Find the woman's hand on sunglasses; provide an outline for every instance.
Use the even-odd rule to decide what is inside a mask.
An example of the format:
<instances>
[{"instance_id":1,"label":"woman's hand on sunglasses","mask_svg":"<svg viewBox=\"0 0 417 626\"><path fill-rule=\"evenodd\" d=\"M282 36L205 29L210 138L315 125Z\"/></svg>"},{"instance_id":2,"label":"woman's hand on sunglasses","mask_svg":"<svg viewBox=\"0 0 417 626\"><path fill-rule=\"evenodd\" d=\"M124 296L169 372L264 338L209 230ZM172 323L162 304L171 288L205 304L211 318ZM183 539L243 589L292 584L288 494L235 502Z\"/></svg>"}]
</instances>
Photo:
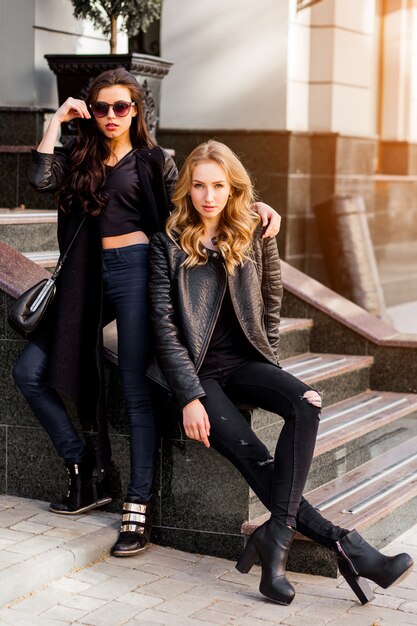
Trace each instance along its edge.
<instances>
[{"instance_id":1,"label":"woman's hand on sunglasses","mask_svg":"<svg viewBox=\"0 0 417 626\"><path fill-rule=\"evenodd\" d=\"M91 115L87 107L86 103L82 100L69 97L58 109L53 116L61 123L68 122L76 118L91 119Z\"/></svg>"}]
</instances>

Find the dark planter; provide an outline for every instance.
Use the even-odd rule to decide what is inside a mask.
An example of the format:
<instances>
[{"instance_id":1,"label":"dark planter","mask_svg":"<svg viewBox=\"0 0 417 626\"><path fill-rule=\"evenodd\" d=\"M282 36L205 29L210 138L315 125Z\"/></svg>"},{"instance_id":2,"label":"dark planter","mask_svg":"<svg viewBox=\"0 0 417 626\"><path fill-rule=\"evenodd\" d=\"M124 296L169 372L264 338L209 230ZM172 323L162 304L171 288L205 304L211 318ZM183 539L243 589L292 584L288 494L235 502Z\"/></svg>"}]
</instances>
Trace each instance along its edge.
<instances>
[{"instance_id":1,"label":"dark planter","mask_svg":"<svg viewBox=\"0 0 417 626\"><path fill-rule=\"evenodd\" d=\"M168 72L172 64L159 57L131 52L127 54L65 54L61 55L51 54L44 55L50 67L57 77L59 105L61 104L70 96L81 99L85 98L92 80L103 71L119 67L123 67L134 75L143 88L145 119L150 133L155 136L159 119L160 95L161 81ZM67 137L75 133L76 127L73 123L63 125L61 139L64 143Z\"/></svg>"}]
</instances>

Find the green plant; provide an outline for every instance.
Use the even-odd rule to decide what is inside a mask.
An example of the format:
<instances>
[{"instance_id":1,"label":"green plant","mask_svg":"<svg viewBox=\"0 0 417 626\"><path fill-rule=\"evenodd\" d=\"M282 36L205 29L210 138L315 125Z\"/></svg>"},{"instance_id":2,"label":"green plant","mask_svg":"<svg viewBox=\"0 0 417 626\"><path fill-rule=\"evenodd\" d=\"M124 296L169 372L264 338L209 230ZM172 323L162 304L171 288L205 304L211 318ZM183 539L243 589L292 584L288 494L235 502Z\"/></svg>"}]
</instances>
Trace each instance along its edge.
<instances>
[{"instance_id":1,"label":"green plant","mask_svg":"<svg viewBox=\"0 0 417 626\"><path fill-rule=\"evenodd\" d=\"M110 53L116 53L117 18L121 17L121 28L130 38L140 32L146 32L147 28L156 20L160 18L163 0L71 0L74 10L74 17L88 19L94 24L93 25L105 35L110 37Z\"/></svg>"}]
</instances>

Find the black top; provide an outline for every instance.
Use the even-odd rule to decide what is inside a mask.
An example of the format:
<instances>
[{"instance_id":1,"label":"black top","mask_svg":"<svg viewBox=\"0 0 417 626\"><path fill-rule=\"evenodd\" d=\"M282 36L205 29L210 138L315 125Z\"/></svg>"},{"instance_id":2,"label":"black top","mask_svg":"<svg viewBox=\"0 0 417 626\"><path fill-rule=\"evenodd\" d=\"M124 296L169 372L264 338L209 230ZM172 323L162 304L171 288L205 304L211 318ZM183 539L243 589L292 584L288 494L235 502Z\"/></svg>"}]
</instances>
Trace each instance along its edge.
<instances>
[{"instance_id":1,"label":"black top","mask_svg":"<svg viewBox=\"0 0 417 626\"><path fill-rule=\"evenodd\" d=\"M128 153L114 166L106 166L107 177L102 189L110 196L103 212L100 217L102 236L113 236L125 234L137 231L144 231L149 235L149 227L146 223L143 210L144 202L140 187L134 150Z\"/></svg>"},{"instance_id":2,"label":"black top","mask_svg":"<svg viewBox=\"0 0 417 626\"><path fill-rule=\"evenodd\" d=\"M249 359L258 360L259 356L254 355L255 352L243 332L235 313L228 286L227 286L221 306L218 318L205 356L202 364L198 372L200 378L217 377L221 371L237 367ZM224 263L219 253L208 250L209 258L209 262L215 263L218 267L218 271L224 273Z\"/></svg>"}]
</instances>

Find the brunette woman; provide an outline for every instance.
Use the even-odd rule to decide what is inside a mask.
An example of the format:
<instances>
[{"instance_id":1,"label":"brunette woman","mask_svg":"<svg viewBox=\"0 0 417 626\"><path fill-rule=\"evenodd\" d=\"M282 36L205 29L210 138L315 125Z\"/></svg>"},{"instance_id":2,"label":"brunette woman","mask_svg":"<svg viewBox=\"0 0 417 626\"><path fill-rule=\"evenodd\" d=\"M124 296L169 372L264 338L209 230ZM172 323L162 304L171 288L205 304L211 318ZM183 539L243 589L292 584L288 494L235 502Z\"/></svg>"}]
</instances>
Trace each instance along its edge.
<instances>
[{"instance_id":1,"label":"brunette woman","mask_svg":"<svg viewBox=\"0 0 417 626\"><path fill-rule=\"evenodd\" d=\"M162 229L169 214L171 190L177 178L177 170L172 158L150 138L145 124L142 107L141 87L132 75L122 68L104 72L93 81L85 102L70 97L54 114L45 135L33 156L29 177L32 186L40 192L59 192L58 237L61 252L65 251L82 220L86 216L60 276L53 308L33 339L23 351L14 368L14 378L37 418L47 431L59 455L64 459L69 477L69 492L64 501L51 503L50 511L67 515L79 514L112 501L103 485L110 458L110 450L104 407L102 326L116 318L118 335L118 361L127 413L130 420L130 480L124 505L120 536L111 550L115 556L135 555L148 545L150 528L149 511L155 452L155 424L145 372L149 346L148 301L148 237L154 232ZM74 400L80 413L98 426L98 441L96 455L87 454L86 444L75 429L58 392ZM66 149L54 149L61 123L78 119L79 129L75 144ZM275 235L279 227L279 216L268 206L259 207L265 221L270 217L269 234Z\"/></svg>"},{"instance_id":2,"label":"brunette woman","mask_svg":"<svg viewBox=\"0 0 417 626\"><path fill-rule=\"evenodd\" d=\"M167 222L166 232L154 235L151 242L151 315L155 339L154 360L147 374L173 395L180 410L186 435L216 449L233 463L271 513L270 519L253 533L236 567L243 573L248 572L259 555L262 567L260 593L281 604L290 604L295 592L285 575L286 559L296 530L337 552L341 572L364 604L373 597L364 575L386 588L411 571L412 559L406 553L390 558L373 549L357 532L340 529L323 518L302 496L314 449L321 408L321 397L316 391L280 368L278 361L280 311L282 287L278 250L275 239L263 240L258 216L252 211L253 191L249 176L236 156L223 143L211 141L194 149L184 164L172 199L176 207ZM282 415L284 422L273 459L234 405L238 400Z\"/></svg>"}]
</instances>

